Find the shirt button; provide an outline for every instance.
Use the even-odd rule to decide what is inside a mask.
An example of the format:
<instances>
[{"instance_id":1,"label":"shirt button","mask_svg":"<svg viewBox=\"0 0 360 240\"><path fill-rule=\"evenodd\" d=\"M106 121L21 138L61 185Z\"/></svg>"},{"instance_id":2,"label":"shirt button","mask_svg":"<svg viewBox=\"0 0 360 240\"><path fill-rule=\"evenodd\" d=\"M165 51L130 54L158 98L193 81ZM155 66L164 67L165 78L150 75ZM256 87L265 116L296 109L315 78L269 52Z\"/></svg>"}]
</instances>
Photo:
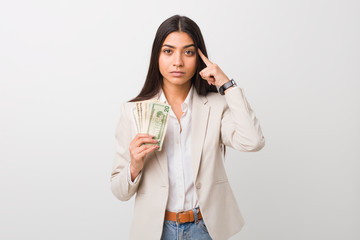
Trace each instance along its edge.
<instances>
[{"instance_id":1,"label":"shirt button","mask_svg":"<svg viewBox=\"0 0 360 240\"><path fill-rule=\"evenodd\" d=\"M201 183L197 183L196 186L197 189L200 189L201 187Z\"/></svg>"}]
</instances>

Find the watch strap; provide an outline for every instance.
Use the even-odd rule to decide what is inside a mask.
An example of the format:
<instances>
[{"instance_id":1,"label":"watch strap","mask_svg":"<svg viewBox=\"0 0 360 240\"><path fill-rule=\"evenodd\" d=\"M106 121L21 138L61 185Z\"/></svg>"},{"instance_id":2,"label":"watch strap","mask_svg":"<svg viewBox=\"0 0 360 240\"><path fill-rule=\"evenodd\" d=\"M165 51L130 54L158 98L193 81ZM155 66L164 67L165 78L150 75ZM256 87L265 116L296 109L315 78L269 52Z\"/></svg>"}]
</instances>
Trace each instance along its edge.
<instances>
[{"instance_id":1,"label":"watch strap","mask_svg":"<svg viewBox=\"0 0 360 240\"><path fill-rule=\"evenodd\" d=\"M226 90L231 87L233 86L237 86L235 81L232 79L231 80L224 84L219 88L219 91L221 95L224 95Z\"/></svg>"}]
</instances>

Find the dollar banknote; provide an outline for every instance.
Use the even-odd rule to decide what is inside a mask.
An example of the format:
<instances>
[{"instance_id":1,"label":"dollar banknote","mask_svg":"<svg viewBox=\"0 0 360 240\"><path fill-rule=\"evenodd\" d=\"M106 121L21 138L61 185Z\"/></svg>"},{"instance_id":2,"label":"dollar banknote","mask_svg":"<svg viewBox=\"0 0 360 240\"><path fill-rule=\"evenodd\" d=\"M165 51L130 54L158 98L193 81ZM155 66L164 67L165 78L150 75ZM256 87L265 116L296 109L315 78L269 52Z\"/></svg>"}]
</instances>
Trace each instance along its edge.
<instances>
[{"instance_id":1,"label":"dollar banknote","mask_svg":"<svg viewBox=\"0 0 360 240\"><path fill-rule=\"evenodd\" d=\"M152 135L154 139L159 141L155 144L159 146L158 151L162 150L163 143L168 123L169 113L171 108L170 105L160 102L156 100L149 100L145 101L136 102L134 107L132 111L133 119L134 117L137 133L146 133Z\"/></svg>"}]
</instances>

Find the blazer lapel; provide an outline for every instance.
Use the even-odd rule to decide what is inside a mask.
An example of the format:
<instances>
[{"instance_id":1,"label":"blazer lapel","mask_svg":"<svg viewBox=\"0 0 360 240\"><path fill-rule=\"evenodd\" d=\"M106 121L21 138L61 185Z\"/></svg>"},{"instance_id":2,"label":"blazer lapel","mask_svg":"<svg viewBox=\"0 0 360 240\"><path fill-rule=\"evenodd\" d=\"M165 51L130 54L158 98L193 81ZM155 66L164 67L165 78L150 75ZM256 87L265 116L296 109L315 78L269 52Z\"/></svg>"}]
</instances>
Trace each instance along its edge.
<instances>
[{"instance_id":1,"label":"blazer lapel","mask_svg":"<svg viewBox=\"0 0 360 240\"><path fill-rule=\"evenodd\" d=\"M191 132L191 153L193 168L194 181L196 181L198 173L203 146L206 133L209 113L210 107L206 104L208 99L204 96L199 96L195 90L193 96L192 110L191 115L192 113Z\"/></svg>"},{"instance_id":2,"label":"blazer lapel","mask_svg":"<svg viewBox=\"0 0 360 240\"><path fill-rule=\"evenodd\" d=\"M165 140L163 143L162 150L160 151L155 150L154 152L161 170L163 174L161 174L162 179L163 177L163 182L166 183L165 186L168 186L168 165L167 158ZM161 93L160 91L156 96L151 99L152 100L159 100ZM166 133L165 136L164 141L166 137Z\"/></svg>"},{"instance_id":3,"label":"blazer lapel","mask_svg":"<svg viewBox=\"0 0 360 240\"><path fill-rule=\"evenodd\" d=\"M166 183L164 186L168 186L168 165L166 151L165 141L164 141L161 152L156 150L154 151L159 164L163 174L161 174L162 179L163 177L163 182Z\"/></svg>"}]
</instances>

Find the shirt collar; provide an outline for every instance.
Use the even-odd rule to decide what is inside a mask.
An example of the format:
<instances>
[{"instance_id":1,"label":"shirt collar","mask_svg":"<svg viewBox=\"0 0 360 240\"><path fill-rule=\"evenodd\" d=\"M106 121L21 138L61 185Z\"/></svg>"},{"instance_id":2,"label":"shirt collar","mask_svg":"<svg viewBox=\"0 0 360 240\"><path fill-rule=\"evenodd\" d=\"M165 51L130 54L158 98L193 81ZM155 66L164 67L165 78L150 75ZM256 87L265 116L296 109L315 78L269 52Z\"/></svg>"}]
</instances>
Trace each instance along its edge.
<instances>
[{"instance_id":1,"label":"shirt collar","mask_svg":"<svg viewBox=\"0 0 360 240\"><path fill-rule=\"evenodd\" d=\"M191 109L193 96L193 85L192 85L185 100L181 105L182 110L184 113L187 109ZM159 99L160 102L168 103L164 93L162 89L161 88L161 93Z\"/></svg>"}]
</instances>

